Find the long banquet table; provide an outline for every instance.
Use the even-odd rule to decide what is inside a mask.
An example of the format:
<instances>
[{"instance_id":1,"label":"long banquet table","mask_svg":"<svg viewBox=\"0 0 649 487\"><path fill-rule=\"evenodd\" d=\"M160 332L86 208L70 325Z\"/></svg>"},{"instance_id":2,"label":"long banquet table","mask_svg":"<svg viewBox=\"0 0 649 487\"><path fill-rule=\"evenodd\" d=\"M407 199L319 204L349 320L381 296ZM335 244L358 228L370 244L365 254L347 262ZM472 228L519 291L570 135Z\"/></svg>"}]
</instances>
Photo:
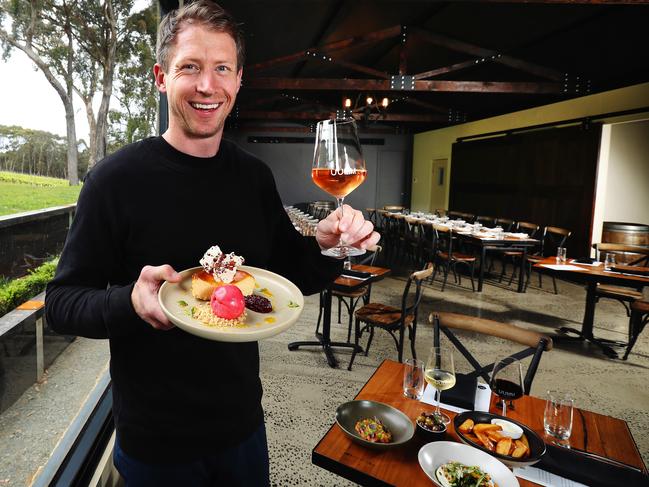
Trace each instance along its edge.
<instances>
[{"instance_id":1,"label":"long banquet table","mask_svg":"<svg viewBox=\"0 0 649 487\"><path fill-rule=\"evenodd\" d=\"M433 484L419 465L417 454L424 442L416 436L402 447L381 451L367 449L351 441L334 423L312 451L312 463L345 478L362 485L429 487ZM570 443L573 448L577 448L636 467L646 474L646 469L626 422L622 420L579 409L575 415ZM379 367L357 395L356 399L373 400L388 404L402 411L414 422L421 411L433 411L434 406L403 397L402 390L403 364L386 359ZM525 396L515 402L515 410L508 411L508 416L525 424L543 437L543 416L544 400L529 396ZM447 440L459 441L451 422ZM536 486L535 483L519 478L521 487ZM496 412L494 395L490 411ZM453 418L455 413L447 411Z\"/></svg>"}]
</instances>

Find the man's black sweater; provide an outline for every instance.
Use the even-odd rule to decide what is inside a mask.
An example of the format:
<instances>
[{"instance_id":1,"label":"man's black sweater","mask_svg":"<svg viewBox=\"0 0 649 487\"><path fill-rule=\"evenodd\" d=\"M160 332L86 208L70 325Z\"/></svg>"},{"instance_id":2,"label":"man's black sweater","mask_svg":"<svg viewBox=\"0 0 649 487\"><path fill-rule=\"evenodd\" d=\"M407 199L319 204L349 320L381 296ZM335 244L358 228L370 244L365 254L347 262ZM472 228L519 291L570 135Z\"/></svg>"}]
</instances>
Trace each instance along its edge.
<instances>
[{"instance_id":1,"label":"man's black sweater","mask_svg":"<svg viewBox=\"0 0 649 487\"><path fill-rule=\"evenodd\" d=\"M258 343L229 343L204 340L176 328L160 332L137 317L129 296L143 266L169 264L177 271L196 266L206 249L216 244L224 251L244 256L247 264L268 269L291 279L306 295L320 290L340 272L340 264L321 255L315 239L302 237L294 229L284 210L268 166L224 139L215 158L199 158L180 153L159 136L126 147L100 162L87 176L79 198L76 214L53 281L47 287L46 310L47 321L57 332L110 340L114 413L119 441L126 453L144 461L189 460L238 443L255 431L263 420Z\"/></svg>"}]
</instances>

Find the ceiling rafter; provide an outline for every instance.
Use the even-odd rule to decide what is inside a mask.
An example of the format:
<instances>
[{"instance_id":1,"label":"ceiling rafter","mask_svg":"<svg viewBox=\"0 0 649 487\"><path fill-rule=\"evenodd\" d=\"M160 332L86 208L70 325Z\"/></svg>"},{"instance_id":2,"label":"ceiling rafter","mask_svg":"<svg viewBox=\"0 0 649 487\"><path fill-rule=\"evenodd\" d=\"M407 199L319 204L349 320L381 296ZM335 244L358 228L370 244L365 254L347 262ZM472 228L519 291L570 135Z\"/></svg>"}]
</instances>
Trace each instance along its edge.
<instances>
[{"instance_id":1,"label":"ceiling rafter","mask_svg":"<svg viewBox=\"0 0 649 487\"><path fill-rule=\"evenodd\" d=\"M534 94L545 93L558 94L563 92L563 85L559 83L543 82L514 82L492 81L459 81L437 80L415 80L414 89L408 91L421 92L465 92L488 93L521 93ZM379 91L392 92L390 80L360 79L292 78L268 77L248 79L247 87L257 89L322 90Z\"/></svg>"}]
</instances>

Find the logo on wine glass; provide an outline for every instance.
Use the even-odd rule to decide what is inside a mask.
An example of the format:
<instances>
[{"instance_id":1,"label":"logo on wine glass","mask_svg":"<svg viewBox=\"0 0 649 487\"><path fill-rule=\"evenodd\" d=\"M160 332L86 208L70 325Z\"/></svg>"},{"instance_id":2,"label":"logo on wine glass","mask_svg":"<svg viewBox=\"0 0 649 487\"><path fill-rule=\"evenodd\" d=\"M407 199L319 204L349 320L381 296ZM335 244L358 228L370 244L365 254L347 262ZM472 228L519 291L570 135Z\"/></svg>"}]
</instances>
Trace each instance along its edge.
<instances>
[{"instance_id":1,"label":"logo on wine glass","mask_svg":"<svg viewBox=\"0 0 649 487\"><path fill-rule=\"evenodd\" d=\"M354 175L358 172L357 169L353 168L339 168L337 169L331 169L330 172L331 176Z\"/></svg>"}]
</instances>

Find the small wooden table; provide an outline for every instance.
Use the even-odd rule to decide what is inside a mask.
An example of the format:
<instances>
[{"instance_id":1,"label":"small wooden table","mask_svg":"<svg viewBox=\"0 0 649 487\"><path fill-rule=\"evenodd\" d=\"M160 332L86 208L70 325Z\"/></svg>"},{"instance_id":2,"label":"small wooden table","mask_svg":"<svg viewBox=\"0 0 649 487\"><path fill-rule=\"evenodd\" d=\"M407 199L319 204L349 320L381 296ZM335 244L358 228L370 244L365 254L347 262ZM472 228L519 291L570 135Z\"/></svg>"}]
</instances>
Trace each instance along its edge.
<instances>
[{"instance_id":1,"label":"small wooden table","mask_svg":"<svg viewBox=\"0 0 649 487\"><path fill-rule=\"evenodd\" d=\"M387 268L355 264L357 265L352 265L352 270L370 273L370 277L363 279L348 278L341 275L325 290L320 304L323 315L323 323L322 334L316 332L316 337L317 341L301 341L289 343L288 348L291 352L302 346L318 346L322 347L330 367L336 368L338 363L333 353L332 347L355 348L356 344L345 342L332 342L330 337L331 319L332 290L350 291L370 284L381 280L389 275L391 270Z\"/></svg>"},{"instance_id":2,"label":"small wooden table","mask_svg":"<svg viewBox=\"0 0 649 487\"><path fill-rule=\"evenodd\" d=\"M404 446L390 450L378 451L365 448L352 442L335 423L312 450L312 463L361 485L386 486L430 487L432 483L418 463L418 450L426 443L416 436ZM628 464L647 472L636 445L625 421L583 410L577 410L570 439L571 446ZM403 397L402 390L403 364L385 359L356 397L356 399L374 400L388 404L404 412L414 422L421 411L433 411L433 406ZM516 409L507 413L510 417L527 425L543 437L543 417L544 401L535 397L525 396L515 402ZM459 441L451 423L447 440ZM519 478L521 487L538 485ZM496 397L493 396L491 411L498 412L495 408ZM447 411L453 418L455 413Z\"/></svg>"},{"instance_id":3,"label":"small wooden table","mask_svg":"<svg viewBox=\"0 0 649 487\"><path fill-rule=\"evenodd\" d=\"M563 327L562 331L568 331L576 334L576 337L566 336L557 336L556 340L585 340L597 345L603 350L605 354L613 358L618 358L617 352L611 348L609 344L624 345L616 342L596 338L593 334L595 308L597 300L596 292L598 283L627 287L642 288L649 285L649 277L615 272L605 271L603 264L599 266L583 265L572 262L565 263L579 269L552 269L545 266L550 265L557 265L556 257L549 257L533 266L537 269L552 275L559 276L585 284L587 289L584 317L581 330L577 330Z\"/></svg>"}]
</instances>

